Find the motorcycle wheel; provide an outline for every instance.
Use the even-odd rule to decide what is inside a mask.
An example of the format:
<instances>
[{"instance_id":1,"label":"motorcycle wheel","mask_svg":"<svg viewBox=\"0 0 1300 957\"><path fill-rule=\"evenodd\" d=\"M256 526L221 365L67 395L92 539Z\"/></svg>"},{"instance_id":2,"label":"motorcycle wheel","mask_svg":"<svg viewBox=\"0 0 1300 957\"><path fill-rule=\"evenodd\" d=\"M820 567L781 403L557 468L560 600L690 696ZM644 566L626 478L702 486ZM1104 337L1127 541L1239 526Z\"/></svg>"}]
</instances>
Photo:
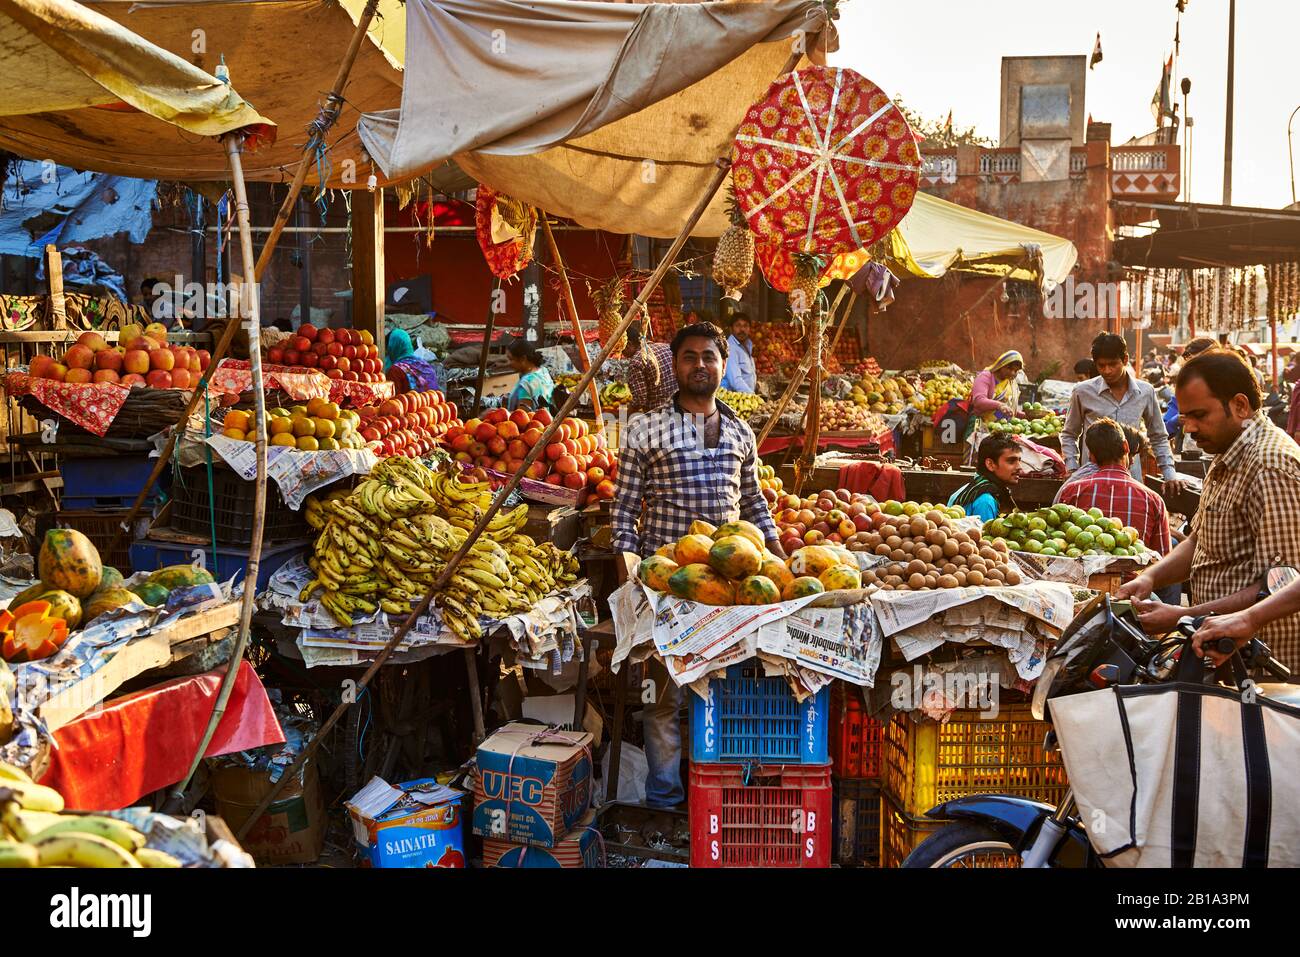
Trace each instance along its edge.
<instances>
[{"instance_id":1,"label":"motorcycle wheel","mask_svg":"<svg viewBox=\"0 0 1300 957\"><path fill-rule=\"evenodd\" d=\"M902 864L902 868L1019 868L1021 864L1020 856L999 832L988 826L974 822L955 822L940 829L917 846Z\"/></svg>"}]
</instances>

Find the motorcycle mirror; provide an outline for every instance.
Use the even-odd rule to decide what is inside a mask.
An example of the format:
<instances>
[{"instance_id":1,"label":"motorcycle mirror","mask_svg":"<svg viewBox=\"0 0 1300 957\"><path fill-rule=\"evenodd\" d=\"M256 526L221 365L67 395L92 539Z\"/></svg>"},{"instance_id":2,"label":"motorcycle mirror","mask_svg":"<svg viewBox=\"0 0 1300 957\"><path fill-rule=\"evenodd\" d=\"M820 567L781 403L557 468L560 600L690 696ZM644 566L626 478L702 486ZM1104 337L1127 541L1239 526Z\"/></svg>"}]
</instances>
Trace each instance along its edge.
<instances>
[{"instance_id":1,"label":"motorcycle mirror","mask_svg":"<svg viewBox=\"0 0 1300 957\"><path fill-rule=\"evenodd\" d=\"M1118 683L1120 675L1118 666L1111 663L1106 663L1097 666L1089 675L1089 682L1095 687L1099 689L1105 688Z\"/></svg>"},{"instance_id":2,"label":"motorcycle mirror","mask_svg":"<svg viewBox=\"0 0 1300 957\"><path fill-rule=\"evenodd\" d=\"M1280 565L1270 568L1266 574L1265 583L1265 591L1271 595L1276 593L1300 577L1300 571L1291 566Z\"/></svg>"}]
</instances>

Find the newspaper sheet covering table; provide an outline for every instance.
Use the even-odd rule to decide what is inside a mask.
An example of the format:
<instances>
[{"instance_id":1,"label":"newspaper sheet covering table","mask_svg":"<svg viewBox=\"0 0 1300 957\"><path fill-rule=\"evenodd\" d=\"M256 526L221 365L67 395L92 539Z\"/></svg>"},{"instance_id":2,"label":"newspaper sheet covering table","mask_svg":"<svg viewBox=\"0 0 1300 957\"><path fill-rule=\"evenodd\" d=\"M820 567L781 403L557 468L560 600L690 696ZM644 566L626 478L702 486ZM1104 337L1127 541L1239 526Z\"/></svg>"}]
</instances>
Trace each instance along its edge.
<instances>
[{"instance_id":1,"label":"newspaper sheet covering table","mask_svg":"<svg viewBox=\"0 0 1300 957\"><path fill-rule=\"evenodd\" d=\"M295 510L299 510L308 493L350 475L368 473L379 460L370 449L341 449L325 451L306 452L281 446L267 446L267 476L275 481L286 504ZM205 440L237 474L247 481L253 481L257 475L256 447L254 442L232 439L223 435L214 435Z\"/></svg>"}]
</instances>

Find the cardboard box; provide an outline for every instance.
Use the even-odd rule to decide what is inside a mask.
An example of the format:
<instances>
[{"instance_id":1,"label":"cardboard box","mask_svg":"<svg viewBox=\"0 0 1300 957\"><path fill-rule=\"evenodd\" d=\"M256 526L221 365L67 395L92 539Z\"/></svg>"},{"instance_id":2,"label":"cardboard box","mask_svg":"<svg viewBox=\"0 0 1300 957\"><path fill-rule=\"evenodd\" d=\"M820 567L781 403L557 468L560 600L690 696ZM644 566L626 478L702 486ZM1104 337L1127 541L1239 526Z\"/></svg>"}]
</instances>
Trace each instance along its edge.
<instances>
[{"instance_id":1,"label":"cardboard box","mask_svg":"<svg viewBox=\"0 0 1300 957\"><path fill-rule=\"evenodd\" d=\"M243 838L242 845L259 864L314 863L322 853L327 821L315 765L309 762L304 769L302 782L290 781L276 800ZM217 814L227 822L233 831L238 831L273 785L267 773L237 766L214 768L211 773L211 785L215 798Z\"/></svg>"},{"instance_id":2,"label":"cardboard box","mask_svg":"<svg viewBox=\"0 0 1300 957\"><path fill-rule=\"evenodd\" d=\"M375 868L425 868L437 867L462 868L466 866L463 845L462 792L440 784L434 778L418 779L392 786L377 775L345 804L354 827L354 837L366 853L366 863Z\"/></svg>"},{"instance_id":3,"label":"cardboard box","mask_svg":"<svg viewBox=\"0 0 1300 957\"><path fill-rule=\"evenodd\" d=\"M552 848L566 836L589 809L591 794L591 735L585 732L551 730L543 726L514 722L498 730L478 747L474 777L475 803L471 826L475 835L521 844Z\"/></svg>"},{"instance_id":4,"label":"cardboard box","mask_svg":"<svg viewBox=\"0 0 1300 957\"><path fill-rule=\"evenodd\" d=\"M508 868L601 868L605 866L602 840L593 825L594 813L589 812L579 823L578 828L568 833L553 849L521 845L502 840L487 839L483 841L484 866Z\"/></svg>"}]
</instances>

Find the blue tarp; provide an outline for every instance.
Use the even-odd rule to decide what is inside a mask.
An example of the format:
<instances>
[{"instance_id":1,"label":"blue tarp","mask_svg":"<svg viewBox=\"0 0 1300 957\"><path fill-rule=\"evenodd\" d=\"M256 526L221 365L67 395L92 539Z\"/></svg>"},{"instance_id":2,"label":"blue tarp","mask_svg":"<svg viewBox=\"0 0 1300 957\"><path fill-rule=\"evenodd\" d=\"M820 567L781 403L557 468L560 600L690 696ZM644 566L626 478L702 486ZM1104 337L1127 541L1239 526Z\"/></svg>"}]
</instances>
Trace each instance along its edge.
<instances>
[{"instance_id":1,"label":"blue tarp","mask_svg":"<svg viewBox=\"0 0 1300 957\"><path fill-rule=\"evenodd\" d=\"M157 182L90 172L78 172L66 167L34 161L24 161L15 165L0 195L0 253L39 257L44 245L51 242L60 246L126 233L131 243L142 243L152 227L152 211L157 195Z\"/></svg>"}]
</instances>

